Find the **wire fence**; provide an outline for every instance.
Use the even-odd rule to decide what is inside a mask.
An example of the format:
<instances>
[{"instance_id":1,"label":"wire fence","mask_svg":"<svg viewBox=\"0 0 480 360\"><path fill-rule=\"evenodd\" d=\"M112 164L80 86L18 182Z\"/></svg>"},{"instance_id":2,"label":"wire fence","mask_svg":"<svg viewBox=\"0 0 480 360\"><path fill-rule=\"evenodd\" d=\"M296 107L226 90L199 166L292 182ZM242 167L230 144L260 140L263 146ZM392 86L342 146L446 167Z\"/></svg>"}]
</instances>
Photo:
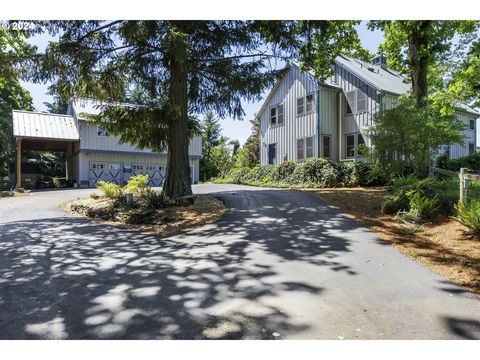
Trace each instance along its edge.
<instances>
[{"instance_id":1,"label":"wire fence","mask_svg":"<svg viewBox=\"0 0 480 360\"><path fill-rule=\"evenodd\" d=\"M433 167L432 170L432 175L439 176L445 178L459 178L459 202L469 202L473 200L477 200L480 201L480 172L470 170L466 168L461 168L459 172L452 171Z\"/></svg>"},{"instance_id":2,"label":"wire fence","mask_svg":"<svg viewBox=\"0 0 480 360\"><path fill-rule=\"evenodd\" d=\"M462 168L459 173L460 185L460 202L469 202L473 200L480 200L480 172L474 172L468 169Z\"/></svg>"}]
</instances>

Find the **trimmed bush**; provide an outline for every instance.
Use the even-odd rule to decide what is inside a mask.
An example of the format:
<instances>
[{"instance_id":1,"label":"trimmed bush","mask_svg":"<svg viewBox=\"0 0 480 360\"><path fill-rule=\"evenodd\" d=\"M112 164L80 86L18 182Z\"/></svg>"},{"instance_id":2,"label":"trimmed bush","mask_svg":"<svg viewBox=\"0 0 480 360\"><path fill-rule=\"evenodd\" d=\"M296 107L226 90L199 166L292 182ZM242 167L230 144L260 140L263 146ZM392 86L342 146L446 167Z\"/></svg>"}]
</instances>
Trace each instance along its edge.
<instances>
[{"instance_id":1,"label":"trimmed bush","mask_svg":"<svg viewBox=\"0 0 480 360\"><path fill-rule=\"evenodd\" d=\"M297 167L297 163L293 161L286 161L277 166L277 173L275 177L276 182L277 181L286 181L294 172Z\"/></svg>"},{"instance_id":2,"label":"trimmed bush","mask_svg":"<svg viewBox=\"0 0 480 360\"><path fill-rule=\"evenodd\" d=\"M480 200L474 200L467 202L460 202L454 206L457 214L457 218L458 218L460 222L472 230L475 234L480 235Z\"/></svg>"},{"instance_id":3,"label":"trimmed bush","mask_svg":"<svg viewBox=\"0 0 480 360\"><path fill-rule=\"evenodd\" d=\"M291 161L284 162L279 165L268 165L262 166L258 165L252 168L240 168L232 169L225 177L215 179L215 183L232 183L249 185L279 187L343 187L375 185L385 185L384 180L377 176L371 165L359 162L355 163L336 163L325 159L317 158L310 158L302 163L298 163Z\"/></svg>"},{"instance_id":4,"label":"trimmed bush","mask_svg":"<svg viewBox=\"0 0 480 360\"><path fill-rule=\"evenodd\" d=\"M456 159L449 159L447 153L442 155L437 158L437 166L443 169L454 171L458 171L462 168L467 168L476 171L480 171L480 153L474 152L468 156Z\"/></svg>"}]
</instances>

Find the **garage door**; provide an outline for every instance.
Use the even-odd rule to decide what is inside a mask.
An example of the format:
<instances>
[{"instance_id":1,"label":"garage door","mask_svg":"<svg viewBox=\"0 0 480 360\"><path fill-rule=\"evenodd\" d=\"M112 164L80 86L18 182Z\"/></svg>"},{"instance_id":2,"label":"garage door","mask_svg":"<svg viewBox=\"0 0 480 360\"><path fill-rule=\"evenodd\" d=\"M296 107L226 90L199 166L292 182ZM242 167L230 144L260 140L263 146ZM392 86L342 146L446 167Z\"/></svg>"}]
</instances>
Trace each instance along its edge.
<instances>
[{"instance_id":1,"label":"garage door","mask_svg":"<svg viewBox=\"0 0 480 360\"><path fill-rule=\"evenodd\" d=\"M149 186L158 187L162 185L165 175L165 167L157 164L132 163L132 176L139 175L143 175L145 174L149 176Z\"/></svg>"},{"instance_id":2,"label":"garage door","mask_svg":"<svg viewBox=\"0 0 480 360\"><path fill-rule=\"evenodd\" d=\"M123 186L123 164L114 162L100 162L96 161L94 162L90 162L89 167L89 183L90 187L96 187L98 181L102 180L103 181L115 183Z\"/></svg>"}]
</instances>

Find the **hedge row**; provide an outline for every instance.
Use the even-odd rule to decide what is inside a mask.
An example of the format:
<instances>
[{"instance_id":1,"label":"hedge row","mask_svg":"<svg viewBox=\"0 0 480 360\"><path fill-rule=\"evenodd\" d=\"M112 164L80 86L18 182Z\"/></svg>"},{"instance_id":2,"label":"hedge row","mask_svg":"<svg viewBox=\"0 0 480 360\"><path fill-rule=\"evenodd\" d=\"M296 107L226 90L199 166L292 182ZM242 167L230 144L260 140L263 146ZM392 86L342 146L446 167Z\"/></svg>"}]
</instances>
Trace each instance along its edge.
<instances>
[{"instance_id":1,"label":"hedge row","mask_svg":"<svg viewBox=\"0 0 480 360\"><path fill-rule=\"evenodd\" d=\"M480 171L480 152L475 152L468 156L456 159L449 159L447 154L444 154L438 157L437 162L437 166L443 169L454 171L458 171L462 168L467 168L476 171Z\"/></svg>"},{"instance_id":2,"label":"hedge row","mask_svg":"<svg viewBox=\"0 0 480 360\"><path fill-rule=\"evenodd\" d=\"M258 165L253 168L248 168L232 169L225 178L216 179L216 183L232 183L257 186L288 187L307 187L311 188L326 187L344 187L384 185L386 182L369 163L357 162L339 163L319 158L310 158L302 163L298 163L291 161L286 161L279 165L270 165L260 166Z\"/></svg>"}]
</instances>

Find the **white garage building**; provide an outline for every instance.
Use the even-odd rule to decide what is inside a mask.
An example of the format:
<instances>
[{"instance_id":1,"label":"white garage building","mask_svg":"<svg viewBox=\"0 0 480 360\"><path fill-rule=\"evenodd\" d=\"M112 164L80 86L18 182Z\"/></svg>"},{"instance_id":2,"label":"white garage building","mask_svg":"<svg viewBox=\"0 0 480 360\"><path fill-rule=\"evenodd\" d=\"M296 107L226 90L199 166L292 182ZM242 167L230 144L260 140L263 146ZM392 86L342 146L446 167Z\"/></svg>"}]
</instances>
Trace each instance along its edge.
<instances>
[{"instance_id":1,"label":"white garage building","mask_svg":"<svg viewBox=\"0 0 480 360\"><path fill-rule=\"evenodd\" d=\"M81 117L82 113L94 114L98 112L97 107L100 103L96 100L79 98L70 102L66 115L21 111L13 111L13 128L17 151L17 166L16 177L21 180L21 163L18 155L24 150L65 151L67 155L67 178L81 187L95 187L99 179L124 185L132 175L149 174L150 186L161 186L166 173L167 159L167 152L156 153L143 149L138 149L135 145L127 143L121 144L118 137L110 135L103 129L95 125L90 121ZM202 147L200 136L194 136L190 142L189 147L189 155L192 183L197 183L199 178L199 163ZM21 181L17 181L17 187L21 187Z\"/></svg>"}]
</instances>

